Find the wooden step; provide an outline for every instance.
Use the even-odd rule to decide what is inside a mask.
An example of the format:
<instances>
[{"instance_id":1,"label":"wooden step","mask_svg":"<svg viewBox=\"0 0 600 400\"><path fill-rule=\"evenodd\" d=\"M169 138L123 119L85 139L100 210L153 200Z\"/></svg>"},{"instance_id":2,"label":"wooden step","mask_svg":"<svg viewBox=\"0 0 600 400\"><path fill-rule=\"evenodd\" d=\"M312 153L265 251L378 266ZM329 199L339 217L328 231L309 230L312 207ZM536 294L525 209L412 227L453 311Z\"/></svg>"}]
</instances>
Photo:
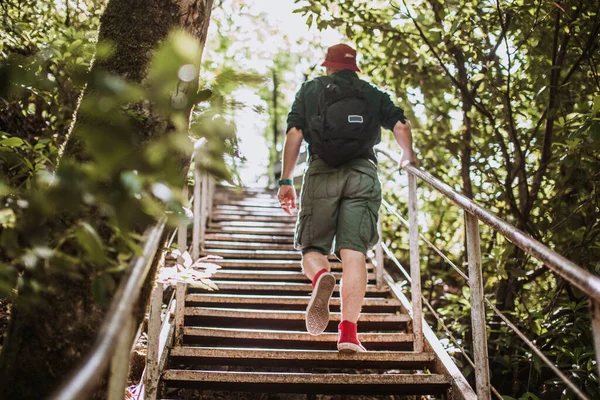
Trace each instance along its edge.
<instances>
[{"instance_id":1,"label":"wooden step","mask_svg":"<svg viewBox=\"0 0 600 400\"><path fill-rule=\"evenodd\" d=\"M213 215L218 214L243 215L265 215L269 216L276 215L280 215L279 211L284 212L279 206L273 207L264 207L246 206L232 205L222 204L220 205L214 205L213 210ZM290 216L284 213L283 215L289 218L293 218L296 216Z\"/></svg>"},{"instance_id":2,"label":"wooden step","mask_svg":"<svg viewBox=\"0 0 600 400\"><path fill-rule=\"evenodd\" d=\"M449 379L443 375L433 374L348 374L336 373L322 374L273 372L269 373L226 371L183 370L170 369L164 372L161 378L170 386L228 389L231 390L233 384L236 390L245 390L265 392L309 393L394 394L439 394L446 390L450 384Z\"/></svg>"},{"instance_id":3,"label":"wooden step","mask_svg":"<svg viewBox=\"0 0 600 400\"><path fill-rule=\"evenodd\" d=\"M252 228L268 228L273 231L286 230L293 230L295 227L295 223L291 222L251 221L237 220L235 221L227 221L209 222L208 227L211 228L229 227Z\"/></svg>"},{"instance_id":4,"label":"wooden step","mask_svg":"<svg viewBox=\"0 0 600 400\"><path fill-rule=\"evenodd\" d=\"M294 305L307 306L310 298L309 296L279 296L257 295L218 294L218 293L209 292L207 293L196 293L186 294L185 302L196 303L236 304L258 304L268 305L272 304L287 305ZM390 307L394 306L401 307L400 302L394 298L377 297L375 298L366 298L363 302L363 307ZM330 305L335 306L340 306L340 297L332 297L330 301Z\"/></svg>"},{"instance_id":5,"label":"wooden step","mask_svg":"<svg viewBox=\"0 0 600 400\"><path fill-rule=\"evenodd\" d=\"M269 281L276 280L282 281L283 280L290 282L307 282L308 278L303 273L299 272L275 270L220 270L213 274L211 278L213 279L226 280L253 280L258 281L265 280ZM368 273L366 278L370 281L374 281L376 278L374 273ZM338 282L342 277L341 272L335 272L334 270L333 274Z\"/></svg>"},{"instance_id":6,"label":"wooden step","mask_svg":"<svg viewBox=\"0 0 600 400\"><path fill-rule=\"evenodd\" d=\"M221 292L228 290L241 290L264 291L289 291L312 292L312 285L309 283L296 283L275 281L271 282L253 281L230 281L212 280ZM374 285L368 284L366 290L367 293L388 293L389 289L385 286L378 288ZM205 285L190 282L187 287L204 289ZM339 284L335 286L334 291L339 293Z\"/></svg>"},{"instance_id":7,"label":"wooden step","mask_svg":"<svg viewBox=\"0 0 600 400\"><path fill-rule=\"evenodd\" d=\"M288 325L295 325L286 330L284 326L278 326L278 330L274 330L272 325L263 327L255 326L250 327L240 326L232 320L235 325L229 326L210 325L206 326L185 326L183 330L183 344L187 346L198 345L205 347L232 347L297 350L337 350L336 345L338 336L336 323L331 323L325 332L317 336L313 336L306 332L303 321L289 321ZM367 329L368 325L359 324L360 328L359 339L368 351L413 351L414 334L405 332L398 332L398 323L395 324L394 331L383 329L379 326L374 329Z\"/></svg>"},{"instance_id":8,"label":"wooden step","mask_svg":"<svg viewBox=\"0 0 600 400\"><path fill-rule=\"evenodd\" d=\"M248 235L269 235L284 236L288 236L292 238L294 234L293 228L291 229L280 230L267 227L245 227L225 226L216 228L214 227L209 227L206 229L206 233L232 233Z\"/></svg>"},{"instance_id":9,"label":"wooden step","mask_svg":"<svg viewBox=\"0 0 600 400\"><path fill-rule=\"evenodd\" d=\"M260 200L239 200L229 201L215 198L213 204L218 208L224 205L231 206L235 206L243 208L260 209L269 209L282 211L277 201L269 200L262 201Z\"/></svg>"},{"instance_id":10,"label":"wooden step","mask_svg":"<svg viewBox=\"0 0 600 400\"><path fill-rule=\"evenodd\" d=\"M287 250L253 249L214 249L207 247L202 253L202 255L213 255L222 257L226 259L244 259L275 260L295 260L299 261L303 258L301 252L293 249ZM333 255L329 255L327 259L331 262L336 262L339 260Z\"/></svg>"},{"instance_id":11,"label":"wooden step","mask_svg":"<svg viewBox=\"0 0 600 400\"><path fill-rule=\"evenodd\" d=\"M283 215L269 214L265 213L265 215L259 216L246 213L235 214L223 213L220 213L211 215L211 222L232 222L236 221L245 222L260 222L281 223L294 224L297 218L286 215L288 214Z\"/></svg>"},{"instance_id":12,"label":"wooden step","mask_svg":"<svg viewBox=\"0 0 600 400\"><path fill-rule=\"evenodd\" d=\"M265 269L274 267L284 269L295 268L301 271L301 262L298 260L279 260L267 259L257 260L237 259L232 258L228 259L217 260L220 266L225 267L264 267ZM342 264L338 261L330 261L329 265L333 268L341 268ZM373 270L373 263L366 263L367 270Z\"/></svg>"},{"instance_id":13,"label":"wooden step","mask_svg":"<svg viewBox=\"0 0 600 400\"><path fill-rule=\"evenodd\" d=\"M317 368L374 368L403 369L416 368L423 369L429 366L435 359L433 353L420 353L405 351L389 351L348 354L341 353L336 350L325 350L317 351L280 349L280 350L260 349L230 348L183 346L172 348L170 354L173 365L181 364L210 365L215 364L259 366L280 366L298 368L312 367Z\"/></svg>"},{"instance_id":14,"label":"wooden step","mask_svg":"<svg viewBox=\"0 0 600 400\"><path fill-rule=\"evenodd\" d=\"M183 330L184 336L203 337L266 340L275 340L284 343L295 342L299 341L304 342L324 342L335 345L338 338L338 332L324 332L317 336L312 336L308 332L302 331L268 330L256 329L234 328L200 327L186 326ZM383 332L359 332L359 339L368 350L370 344L379 343L412 343L414 337L413 333Z\"/></svg>"},{"instance_id":15,"label":"wooden step","mask_svg":"<svg viewBox=\"0 0 600 400\"><path fill-rule=\"evenodd\" d=\"M302 256L300 252L295 250L277 250L255 249L213 249L207 248L201 253L204 255L216 255L224 258L259 259L294 260L301 260ZM329 260L336 260L335 256L330 256Z\"/></svg>"},{"instance_id":16,"label":"wooden step","mask_svg":"<svg viewBox=\"0 0 600 400\"><path fill-rule=\"evenodd\" d=\"M253 319L286 320L305 321L305 311L273 310L240 309L203 307L185 307L184 316L191 316L214 317L222 318ZM380 313L366 313L362 312L360 318L360 323L373 322L392 322L405 323L411 321L410 315L404 314ZM331 312L329 321L340 322L341 316L339 312Z\"/></svg>"},{"instance_id":17,"label":"wooden step","mask_svg":"<svg viewBox=\"0 0 600 400\"><path fill-rule=\"evenodd\" d=\"M252 250L275 250L288 251L290 252L295 250L292 244L274 244L254 242L240 242L232 240L205 240L205 252L209 253L213 251L220 251L221 249Z\"/></svg>"},{"instance_id":18,"label":"wooden step","mask_svg":"<svg viewBox=\"0 0 600 400\"><path fill-rule=\"evenodd\" d=\"M225 233L221 232L217 232L213 233L206 233L205 240L228 241L260 243L293 244L293 235L252 234L246 234L230 232Z\"/></svg>"},{"instance_id":19,"label":"wooden step","mask_svg":"<svg viewBox=\"0 0 600 400\"><path fill-rule=\"evenodd\" d=\"M213 208L213 212L211 215L211 219L216 216L231 217L235 218L239 217L244 218L244 217L261 218L265 217L268 218L274 217L284 219L291 222L296 221L297 217L296 215L280 214L279 211L284 212L280 209L279 210L275 209L255 208L236 207L222 208L222 206L217 208Z\"/></svg>"}]
</instances>

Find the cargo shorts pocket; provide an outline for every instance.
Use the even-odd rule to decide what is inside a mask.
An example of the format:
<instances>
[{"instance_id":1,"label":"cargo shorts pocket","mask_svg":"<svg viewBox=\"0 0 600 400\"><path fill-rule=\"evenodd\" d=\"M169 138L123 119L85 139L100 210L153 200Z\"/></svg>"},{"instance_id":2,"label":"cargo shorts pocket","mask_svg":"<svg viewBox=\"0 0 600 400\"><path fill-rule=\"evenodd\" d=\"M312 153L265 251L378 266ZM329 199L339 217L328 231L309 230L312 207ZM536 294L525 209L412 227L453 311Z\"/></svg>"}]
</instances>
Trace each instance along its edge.
<instances>
[{"instance_id":1,"label":"cargo shorts pocket","mask_svg":"<svg viewBox=\"0 0 600 400\"><path fill-rule=\"evenodd\" d=\"M307 246L311 244L312 238L312 207L303 207L300 212L298 218L294 239L294 245L295 249L300 250Z\"/></svg>"},{"instance_id":2,"label":"cargo shorts pocket","mask_svg":"<svg viewBox=\"0 0 600 400\"><path fill-rule=\"evenodd\" d=\"M312 199L319 199L335 197L337 194L337 178L334 171L316 171L312 172L309 172L310 184L309 182L310 187L309 192Z\"/></svg>"},{"instance_id":3,"label":"cargo shorts pocket","mask_svg":"<svg viewBox=\"0 0 600 400\"><path fill-rule=\"evenodd\" d=\"M365 208L361 219L359 231L359 236L361 240L364 244L367 250L375 245L379 241L379 236L377 227L378 219L378 213L376 209L369 204Z\"/></svg>"}]
</instances>

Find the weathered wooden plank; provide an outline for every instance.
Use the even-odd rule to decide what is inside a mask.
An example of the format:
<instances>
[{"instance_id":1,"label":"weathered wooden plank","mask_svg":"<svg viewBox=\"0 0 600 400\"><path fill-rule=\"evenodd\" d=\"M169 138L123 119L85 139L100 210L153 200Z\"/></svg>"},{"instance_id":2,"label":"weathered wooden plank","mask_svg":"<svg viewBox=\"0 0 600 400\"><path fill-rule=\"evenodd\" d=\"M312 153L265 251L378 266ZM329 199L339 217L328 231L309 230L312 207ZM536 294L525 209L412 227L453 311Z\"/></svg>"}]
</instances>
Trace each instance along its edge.
<instances>
[{"instance_id":1,"label":"weathered wooden plank","mask_svg":"<svg viewBox=\"0 0 600 400\"><path fill-rule=\"evenodd\" d=\"M261 330L233 328L216 328L194 327L184 327L184 335L189 336L246 339L288 341L328 342L335 344L339 334L335 332L324 332L317 336L312 336L308 332L296 331ZM360 332L359 339L364 343L371 343L375 342L382 343L405 343L413 341L414 335L411 333L386 332L382 333Z\"/></svg>"},{"instance_id":2,"label":"weathered wooden plank","mask_svg":"<svg viewBox=\"0 0 600 400\"><path fill-rule=\"evenodd\" d=\"M295 250L291 242L287 244L280 244L276 243L274 244L255 242L241 242L233 240L205 240L205 252L208 253L222 249L254 250L256 249L267 250L272 250L295 251Z\"/></svg>"},{"instance_id":3,"label":"weathered wooden plank","mask_svg":"<svg viewBox=\"0 0 600 400\"><path fill-rule=\"evenodd\" d=\"M427 363L432 362L435 358L433 353L421 353L406 351L387 351L369 352L352 354L323 350L317 351L280 349L282 350L233 348L186 346L179 346L171 349L171 355L179 357L231 358L263 359L280 360L289 360L293 363L294 360L330 360L341 361L351 359L355 361L390 362L404 363L408 362L415 363Z\"/></svg>"},{"instance_id":4,"label":"weathered wooden plank","mask_svg":"<svg viewBox=\"0 0 600 400\"><path fill-rule=\"evenodd\" d=\"M253 309L240 309L224 308L202 307L185 307L185 316L196 316L226 318L252 319L289 320L295 320L300 321L305 319L305 311L301 311ZM362 312L360 318L361 322L408 322L412 319L406 314L376 313L366 313ZM341 317L340 312L330 312L330 321L340 322Z\"/></svg>"},{"instance_id":5,"label":"weathered wooden plank","mask_svg":"<svg viewBox=\"0 0 600 400\"><path fill-rule=\"evenodd\" d=\"M242 304L261 304L268 305L272 304L285 305L307 305L310 298L309 296L284 296L262 295L247 295L221 294L209 292L207 293L191 293L186 296L186 302L207 303ZM378 306L385 307L396 306L400 307L401 303L396 298L387 298L378 297L374 298L365 298L363 302L363 307L370 307ZM341 301L339 297L332 297L330 301L330 305L335 306L339 306Z\"/></svg>"},{"instance_id":6,"label":"weathered wooden plank","mask_svg":"<svg viewBox=\"0 0 600 400\"><path fill-rule=\"evenodd\" d=\"M227 281L213 280L219 290L246 290L269 291L277 290L284 291L303 291L310 292L312 291L312 287L310 283L301 283L279 282L276 281L272 282L244 281ZM367 285L366 293L387 293L388 291L387 287L378 288L374 285ZM190 282L187 287L194 288L200 288L204 289L203 285ZM334 292L339 292L339 285L335 285Z\"/></svg>"},{"instance_id":7,"label":"weathered wooden plank","mask_svg":"<svg viewBox=\"0 0 600 400\"><path fill-rule=\"evenodd\" d=\"M218 228L210 227L206 229L206 233L232 233L248 235L257 234L255 235L275 234L278 236L286 236L293 237L294 234L293 227L286 230L274 230L273 228L253 227L252 228L246 227L223 226Z\"/></svg>"},{"instance_id":8,"label":"weathered wooden plank","mask_svg":"<svg viewBox=\"0 0 600 400\"><path fill-rule=\"evenodd\" d=\"M300 281L307 282L308 278L303 273L291 271L271 270L219 270L211 277L214 279L219 279L223 280L227 279L242 280L268 280L270 281L275 280ZM375 281L375 273L368 273L366 278L370 281ZM338 282L342 277L342 273L333 271L333 274Z\"/></svg>"},{"instance_id":9,"label":"weathered wooden plank","mask_svg":"<svg viewBox=\"0 0 600 400\"><path fill-rule=\"evenodd\" d=\"M252 383L258 383L262 384L277 383L283 384L292 383L310 385L326 384L347 385L387 385L391 384L398 385L430 385L434 384L441 385L449 384L448 378L442 375L432 374L335 374L287 373L266 373L219 371L187 370L172 370L164 371L163 380L171 380L205 382Z\"/></svg>"},{"instance_id":10,"label":"weathered wooden plank","mask_svg":"<svg viewBox=\"0 0 600 400\"><path fill-rule=\"evenodd\" d=\"M207 233L205 237L206 240L216 240L220 241L225 240L231 240L239 242L268 243L274 243L293 244L293 235L286 235L258 234L247 234L231 232L224 233L222 232L216 232L214 233Z\"/></svg>"},{"instance_id":11,"label":"weathered wooden plank","mask_svg":"<svg viewBox=\"0 0 600 400\"><path fill-rule=\"evenodd\" d=\"M265 213L262 215L255 215L251 213L243 212L238 214L222 212L221 213L215 214L211 217L211 222L231 222L235 221L248 222L259 222L282 223L295 224L296 218L286 215L282 216Z\"/></svg>"},{"instance_id":12,"label":"weathered wooden plank","mask_svg":"<svg viewBox=\"0 0 600 400\"><path fill-rule=\"evenodd\" d=\"M295 227L295 223L291 222L277 222L257 221L253 221L237 220L235 221L226 221L210 222L208 226L210 228L232 227L249 228L268 228L275 231L284 230L293 230Z\"/></svg>"}]
</instances>

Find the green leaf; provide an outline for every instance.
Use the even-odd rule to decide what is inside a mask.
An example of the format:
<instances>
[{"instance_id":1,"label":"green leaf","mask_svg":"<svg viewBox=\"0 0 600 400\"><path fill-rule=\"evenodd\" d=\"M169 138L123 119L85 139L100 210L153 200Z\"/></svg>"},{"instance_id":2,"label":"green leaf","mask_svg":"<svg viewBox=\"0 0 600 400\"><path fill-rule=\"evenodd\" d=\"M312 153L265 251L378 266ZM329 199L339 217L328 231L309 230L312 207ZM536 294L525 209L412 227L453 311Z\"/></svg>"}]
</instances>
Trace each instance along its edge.
<instances>
[{"instance_id":1,"label":"green leaf","mask_svg":"<svg viewBox=\"0 0 600 400\"><path fill-rule=\"evenodd\" d=\"M92 263L103 264L106 262L102 241L94 228L86 222L81 222L79 228L76 230L75 235L79 243L83 248L87 256Z\"/></svg>"},{"instance_id":2,"label":"green leaf","mask_svg":"<svg viewBox=\"0 0 600 400\"><path fill-rule=\"evenodd\" d=\"M23 145L24 143L25 142L21 139L16 137L10 137L12 138L8 138L0 140L0 145L2 145L12 147L19 147Z\"/></svg>"}]
</instances>

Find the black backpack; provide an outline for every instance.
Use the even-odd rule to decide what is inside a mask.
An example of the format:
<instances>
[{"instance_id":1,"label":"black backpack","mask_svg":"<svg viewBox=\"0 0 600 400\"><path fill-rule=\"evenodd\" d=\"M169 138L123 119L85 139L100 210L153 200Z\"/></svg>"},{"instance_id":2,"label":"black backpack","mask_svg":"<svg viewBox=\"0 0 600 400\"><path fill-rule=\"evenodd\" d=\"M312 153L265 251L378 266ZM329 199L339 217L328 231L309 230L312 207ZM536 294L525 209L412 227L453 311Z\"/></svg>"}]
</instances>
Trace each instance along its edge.
<instances>
[{"instance_id":1,"label":"black backpack","mask_svg":"<svg viewBox=\"0 0 600 400\"><path fill-rule=\"evenodd\" d=\"M316 79L324 86L319 102L317 114L310 119L308 128L311 140L311 151L333 168L356 158L370 156L379 136L380 127L376 119L369 114L369 107L362 90L366 82L353 77L349 83L336 81L327 75Z\"/></svg>"}]
</instances>

